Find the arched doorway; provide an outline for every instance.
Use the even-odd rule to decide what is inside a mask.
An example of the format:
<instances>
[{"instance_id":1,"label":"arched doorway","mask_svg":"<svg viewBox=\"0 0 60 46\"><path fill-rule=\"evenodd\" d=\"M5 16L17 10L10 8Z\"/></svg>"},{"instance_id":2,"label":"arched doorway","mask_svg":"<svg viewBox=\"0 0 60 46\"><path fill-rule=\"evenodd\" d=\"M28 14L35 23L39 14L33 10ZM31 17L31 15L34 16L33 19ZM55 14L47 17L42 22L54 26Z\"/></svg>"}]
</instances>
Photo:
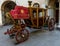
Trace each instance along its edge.
<instances>
[{"instance_id":1,"label":"arched doorway","mask_svg":"<svg viewBox=\"0 0 60 46\"><path fill-rule=\"evenodd\" d=\"M6 1L4 2L3 3L1 7L2 19L3 25L10 24L11 20L7 19L5 15L6 15L6 12L9 12L12 8L13 10L16 4L15 2L11 1Z\"/></svg>"}]
</instances>

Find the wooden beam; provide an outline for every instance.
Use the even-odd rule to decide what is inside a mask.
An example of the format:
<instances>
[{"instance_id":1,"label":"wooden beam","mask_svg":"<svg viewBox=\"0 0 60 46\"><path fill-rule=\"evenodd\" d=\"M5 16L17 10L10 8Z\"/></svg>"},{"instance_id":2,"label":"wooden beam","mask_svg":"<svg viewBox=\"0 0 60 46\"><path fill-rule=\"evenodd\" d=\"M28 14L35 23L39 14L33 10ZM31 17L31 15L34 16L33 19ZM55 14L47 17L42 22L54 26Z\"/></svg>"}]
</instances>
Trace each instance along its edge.
<instances>
[{"instance_id":1,"label":"wooden beam","mask_svg":"<svg viewBox=\"0 0 60 46\"><path fill-rule=\"evenodd\" d=\"M49 0L49 1L48 5L51 6L53 6L55 2L55 0Z\"/></svg>"}]
</instances>

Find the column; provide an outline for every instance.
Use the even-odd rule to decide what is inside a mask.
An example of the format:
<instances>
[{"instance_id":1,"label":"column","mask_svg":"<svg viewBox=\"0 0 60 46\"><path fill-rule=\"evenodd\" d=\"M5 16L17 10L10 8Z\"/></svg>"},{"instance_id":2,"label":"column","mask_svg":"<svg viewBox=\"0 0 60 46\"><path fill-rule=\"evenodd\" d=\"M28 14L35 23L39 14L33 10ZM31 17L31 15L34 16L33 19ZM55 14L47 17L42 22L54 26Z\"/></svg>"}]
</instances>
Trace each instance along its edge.
<instances>
[{"instance_id":1,"label":"column","mask_svg":"<svg viewBox=\"0 0 60 46\"><path fill-rule=\"evenodd\" d=\"M60 1L59 4L59 23L58 27L60 27Z\"/></svg>"},{"instance_id":2,"label":"column","mask_svg":"<svg viewBox=\"0 0 60 46\"><path fill-rule=\"evenodd\" d=\"M4 1L2 0L0 0L0 26L2 26L3 25L2 20L1 8L1 6Z\"/></svg>"}]
</instances>

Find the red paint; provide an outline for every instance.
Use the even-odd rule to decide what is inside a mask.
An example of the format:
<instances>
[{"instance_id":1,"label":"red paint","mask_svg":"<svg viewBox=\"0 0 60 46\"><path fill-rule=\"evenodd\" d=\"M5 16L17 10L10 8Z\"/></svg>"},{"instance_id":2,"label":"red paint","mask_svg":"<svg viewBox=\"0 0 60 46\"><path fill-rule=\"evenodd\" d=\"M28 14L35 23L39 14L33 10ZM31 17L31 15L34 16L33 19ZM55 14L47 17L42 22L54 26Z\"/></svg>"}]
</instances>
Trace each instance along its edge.
<instances>
[{"instance_id":1,"label":"red paint","mask_svg":"<svg viewBox=\"0 0 60 46\"><path fill-rule=\"evenodd\" d=\"M21 6L15 6L15 9L10 11L11 16L15 19L28 19L29 18L28 13L28 8Z\"/></svg>"}]
</instances>

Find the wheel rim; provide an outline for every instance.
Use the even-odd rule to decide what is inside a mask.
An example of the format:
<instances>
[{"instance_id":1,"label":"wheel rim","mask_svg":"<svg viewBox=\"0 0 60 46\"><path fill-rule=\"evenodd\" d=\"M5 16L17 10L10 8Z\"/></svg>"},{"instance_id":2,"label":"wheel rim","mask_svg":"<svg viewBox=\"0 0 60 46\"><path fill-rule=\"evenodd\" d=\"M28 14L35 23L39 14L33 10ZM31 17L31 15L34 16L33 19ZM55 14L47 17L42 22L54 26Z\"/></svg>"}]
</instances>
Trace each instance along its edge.
<instances>
[{"instance_id":1,"label":"wheel rim","mask_svg":"<svg viewBox=\"0 0 60 46\"><path fill-rule=\"evenodd\" d=\"M52 31L54 28L54 24L55 26L54 21L54 19L50 19L48 24L49 30L50 31Z\"/></svg>"}]
</instances>

